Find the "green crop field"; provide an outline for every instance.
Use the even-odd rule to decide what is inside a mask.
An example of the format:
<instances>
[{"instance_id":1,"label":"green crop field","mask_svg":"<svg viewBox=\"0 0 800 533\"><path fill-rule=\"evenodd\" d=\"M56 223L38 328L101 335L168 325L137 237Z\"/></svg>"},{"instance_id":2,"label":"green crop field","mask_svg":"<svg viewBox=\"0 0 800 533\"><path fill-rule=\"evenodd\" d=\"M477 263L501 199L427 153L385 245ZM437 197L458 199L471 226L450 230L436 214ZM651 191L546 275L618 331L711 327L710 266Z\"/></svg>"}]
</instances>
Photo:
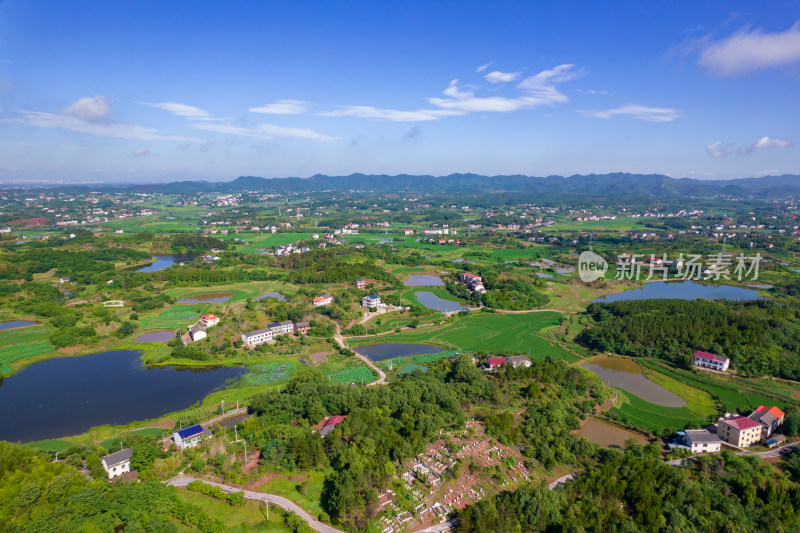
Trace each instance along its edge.
<instances>
[{"instance_id":1,"label":"green crop field","mask_svg":"<svg viewBox=\"0 0 800 533\"><path fill-rule=\"evenodd\" d=\"M642 427L654 432L667 428L681 429L691 422L700 424L711 421L708 417L704 418L687 407L674 408L655 405L625 391L621 391L621 398L622 402L620 406L612 408L611 411L619 416L622 421L634 427Z\"/></svg>"},{"instance_id":2,"label":"green crop field","mask_svg":"<svg viewBox=\"0 0 800 533\"><path fill-rule=\"evenodd\" d=\"M539 312L535 313L506 314L496 313L473 313L469 317L457 318L454 323L439 327L429 327L419 331L388 335L380 338L380 343L432 343L451 348L467 351L486 351L490 353L502 351L528 353L534 359L543 359L549 356L555 359L562 359L568 361L576 361L576 357L551 343L538 333L541 329L559 323L561 314L552 312ZM359 341L361 345L375 343Z\"/></svg>"},{"instance_id":3,"label":"green crop field","mask_svg":"<svg viewBox=\"0 0 800 533\"><path fill-rule=\"evenodd\" d=\"M365 366L361 366L347 369L344 369L329 375L330 379L332 382L344 384L351 383L361 384L362 382L365 384L375 380L376 377L372 371L372 370Z\"/></svg>"},{"instance_id":4,"label":"green crop field","mask_svg":"<svg viewBox=\"0 0 800 533\"><path fill-rule=\"evenodd\" d=\"M241 249L240 252L246 254L257 254L268 249L288 244L292 244L302 240L312 239L312 233L277 233L275 234L264 234L238 235L250 244Z\"/></svg>"},{"instance_id":5,"label":"green crop field","mask_svg":"<svg viewBox=\"0 0 800 533\"><path fill-rule=\"evenodd\" d=\"M52 351L53 349L48 340L40 340L42 341L30 342L22 344L16 344L5 346L0 349L0 374L7 376L13 372L11 368L10 364L18 360Z\"/></svg>"},{"instance_id":6,"label":"green crop field","mask_svg":"<svg viewBox=\"0 0 800 533\"><path fill-rule=\"evenodd\" d=\"M52 329L50 326L35 326L31 327L19 328L5 331L0 333L0 347L3 347L15 344L29 343L42 340L48 337Z\"/></svg>"}]
</instances>

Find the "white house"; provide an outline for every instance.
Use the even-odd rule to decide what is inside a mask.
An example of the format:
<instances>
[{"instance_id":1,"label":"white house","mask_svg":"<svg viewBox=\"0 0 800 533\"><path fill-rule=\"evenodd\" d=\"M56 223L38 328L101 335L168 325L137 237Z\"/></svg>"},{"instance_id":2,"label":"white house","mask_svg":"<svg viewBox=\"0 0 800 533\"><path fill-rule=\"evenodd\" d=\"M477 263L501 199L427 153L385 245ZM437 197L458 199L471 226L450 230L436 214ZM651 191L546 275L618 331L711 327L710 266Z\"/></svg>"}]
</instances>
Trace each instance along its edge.
<instances>
[{"instance_id":1,"label":"white house","mask_svg":"<svg viewBox=\"0 0 800 533\"><path fill-rule=\"evenodd\" d=\"M508 357L507 362L512 364L513 367L516 368L521 366L526 367L530 367L532 363L531 362L529 356L525 355L520 355L516 356Z\"/></svg>"},{"instance_id":2,"label":"white house","mask_svg":"<svg viewBox=\"0 0 800 533\"><path fill-rule=\"evenodd\" d=\"M694 355L694 365L702 368L706 368L722 372L725 372L729 366L729 358L713 354L707 352L697 351Z\"/></svg>"},{"instance_id":3,"label":"white house","mask_svg":"<svg viewBox=\"0 0 800 533\"><path fill-rule=\"evenodd\" d=\"M316 307L325 306L329 305L333 303L333 296L329 294L326 294L321 296L315 297L312 304Z\"/></svg>"},{"instance_id":4,"label":"white house","mask_svg":"<svg viewBox=\"0 0 800 533\"><path fill-rule=\"evenodd\" d=\"M173 440L180 450L184 450L191 447L197 446L204 439L211 437L211 431L201 425L197 424L178 431L174 432L173 436Z\"/></svg>"},{"instance_id":5,"label":"white house","mask_svg":"<svg viewBox=\"0 0 800 533\"><path fill-rule=\"evenodd\" d=\"M404 231L404 235L414 235L414 230L410 229L405 229Z\"/></svg>"},{"instance_id":6,"label":"white house","mask_svg":"<svg viewBox=\"0 0 800 533\"><path fill-rule=\"evenodd\" d=\"M242 334L241 338L244 344L252 346L264 343L264 342L271 341L273 337L272 329L268 327L248 332Z\"/></svg>"},{"instance_id":7,"label":"white house","mask_svg":"<svg viewBox=\"0 0 800 533\"><path fill-rule=\"evenodd\" d=\"M209 328L214 326L218 324L220 320L220 318L213 314L209 314L201 317L201 323L204 327Z\"/></svg>"},{"instance_id":8,"label":"white house","mask_svg":"<svg viewBox=\"0 0 800 533\"><path fill-rule=\"evenodd\" d=\"M130 460L133 452L132 448L126 448L102 457L101 462L109 477L109 480L131 471L130 470Z\"/></svg>"},{"instance_id":9,"label":"white house","mask_svg":"<svg viewBox=\"0 0 800 533\"><path fill-rule=\"evenodd\" d=\"M703 429L690 429L683 431L679 431L678 434L684 444L691 449L692 453L715 453L721 451L721 439L715 434L711 433L707 430Z\"/></svg>"},{"instance_id":10,"label":"white house","mask_svg":"<svg viewBox=\"0 0 800 533\"><path fill-rule=\"evenodd\" d=\"M194 325L189 328L189 334L192 340L193 341L197 341L207 337L206 328L201 325Z\"/></svg>"},{"instance_id":11,"label":"white house","mask_svg":"<svg viewBox=\"0 0 800 533\"><path fill-rule=\"evenodd\" d=\"M375 295L371 295L362 297L361 306L365 308L378 308L381 304L381 300L379 296Z\"/></svg>"}]
</instances>

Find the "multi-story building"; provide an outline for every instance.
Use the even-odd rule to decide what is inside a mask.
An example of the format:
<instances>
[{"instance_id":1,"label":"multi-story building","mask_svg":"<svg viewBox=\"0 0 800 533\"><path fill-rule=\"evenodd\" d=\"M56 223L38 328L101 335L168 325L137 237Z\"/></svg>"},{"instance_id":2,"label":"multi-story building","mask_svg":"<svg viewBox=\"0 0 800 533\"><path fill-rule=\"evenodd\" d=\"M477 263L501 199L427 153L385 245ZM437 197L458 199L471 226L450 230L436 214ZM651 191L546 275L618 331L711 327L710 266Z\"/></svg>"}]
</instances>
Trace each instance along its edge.
<instances>
[{"instance_id":1,"label":"multi-story building","mask_svg":"<svg viewBox=\"0 0 800 533\"><path fill-rule=\"evenodd\" d=\"M724 372L729 368L729 358L713 354L707 352L697 351L694 355L694 365L703 368Z\"/></svg>"},{"instance_id":2,"label":"multi-story building","mask_svg":"<svg viewBox=\"0 0 800 533\"><path fill-rule=\"evenodd\" d=\"M313 298L313 305L316 307L325 306L329 305L333 303L333 296L328 294L327 294Z\"/></svg>"},{"instance_id":3,"label":"multi-story building","mask_svg":"<svg viewBox=\"0 0 800 533\"><path fill-rule=\"evenodd\" d=\"M720 419L718 423L718 436L723 441L738 447L745 447L750 446L758 442L762 439L762 424L744 416L737 415L732 417Z\"/></svg>"},{"instance_id":4,"label":"multi-story building","mask_svg":"<svg viewBox=\"0 0 800 533\"><path fill-rule=\"evenodd\" d=\"M268 327L248 332L242 334L241 339L245 345L253 346L267 342L272 340L273 336L272 329Z\"/></svg>"},{"instance_id":5,"label":"multi-story building","mask_svg":"<svg viewBox=\"0 0 800 533\"><path fill-rule=\"evenodd\" d=\"M375 295L370 295L362 298L361 305L364 308L378 308L381 304L381 300L379 296Z\"/></svg>"}]
</instances>

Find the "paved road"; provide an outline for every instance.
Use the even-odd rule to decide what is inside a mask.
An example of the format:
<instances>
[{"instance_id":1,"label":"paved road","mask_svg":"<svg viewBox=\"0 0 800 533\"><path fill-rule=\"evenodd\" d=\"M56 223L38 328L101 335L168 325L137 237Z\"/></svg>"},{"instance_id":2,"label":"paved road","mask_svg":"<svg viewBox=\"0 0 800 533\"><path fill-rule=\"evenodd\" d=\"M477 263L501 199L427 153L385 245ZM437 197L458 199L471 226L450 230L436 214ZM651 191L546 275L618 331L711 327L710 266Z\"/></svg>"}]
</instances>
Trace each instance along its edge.
<instances>
[{"instance_id":1,"label":"paved road","mask_svg":"<svg viewBox=\"0 0 800 533\"><path fill-rule=\"evenodd\" d=\"M560 485L563 485L570 481L574 480L576 474L568 474L561 477L556 480L548 485L548 490L553 490Z\"/></svg>"},{"instance_id":2,"label":"paved road","mask_svg":"<svg viewBox=\"0 0 800 533\"><path fill-rule=\"evenodd\" d=\"M166 484L178 487L182 487L187 485L193 481L201 481L207 484L220 487L224 492L243 492L245 498L258 501L268 502L276 505L286 510L293 512L302 518L313 529L322 533L344 533L344 532L314 519L311 515L290 500L277 495L269 494L238 489L230 486L190 477L178 476L167 481Z\"/></svg>"},{"instance_id":3,"label":"paved road","mask_svg":"<svg viewBox=\"0 0 800 533\"><path fill-rule=\"evenodd\" d=\"M415 533L438 533L454 529L458 522L458 519L452 519L448 521L440 524L431 526L427 528L416 531Z\"/></svg>"}]
</instances>

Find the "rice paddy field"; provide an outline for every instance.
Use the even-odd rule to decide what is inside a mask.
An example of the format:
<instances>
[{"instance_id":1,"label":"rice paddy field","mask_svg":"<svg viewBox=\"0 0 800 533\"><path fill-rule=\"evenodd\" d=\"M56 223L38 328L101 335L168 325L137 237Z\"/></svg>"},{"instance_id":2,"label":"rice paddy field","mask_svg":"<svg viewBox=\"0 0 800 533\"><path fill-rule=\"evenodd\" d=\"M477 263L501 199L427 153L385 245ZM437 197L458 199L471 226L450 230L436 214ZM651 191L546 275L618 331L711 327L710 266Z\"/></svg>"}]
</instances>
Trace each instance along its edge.
<instances>
[{"instance_id":1,"label":"rice paddy field","mask_svg":"<svg viewBox=\"0 0 800 533\"><path fill-rule=\"evenodd\" d=\"M457 317L454 322L441 326L429 327L417 332L406 332L380 337L380 343L425 343L436 344L453 350L497 352L517 352L529 354L533 359L544 359L548 357L564 360L568 362L577 361L577 357L549 341L539 333L542 329L559 323L561 315L554 312L537 312L533 313L473 313L467 317ZM375 343L368 341L360 341L356 344L363 345Z\"/></svg>"}]
</instances>

